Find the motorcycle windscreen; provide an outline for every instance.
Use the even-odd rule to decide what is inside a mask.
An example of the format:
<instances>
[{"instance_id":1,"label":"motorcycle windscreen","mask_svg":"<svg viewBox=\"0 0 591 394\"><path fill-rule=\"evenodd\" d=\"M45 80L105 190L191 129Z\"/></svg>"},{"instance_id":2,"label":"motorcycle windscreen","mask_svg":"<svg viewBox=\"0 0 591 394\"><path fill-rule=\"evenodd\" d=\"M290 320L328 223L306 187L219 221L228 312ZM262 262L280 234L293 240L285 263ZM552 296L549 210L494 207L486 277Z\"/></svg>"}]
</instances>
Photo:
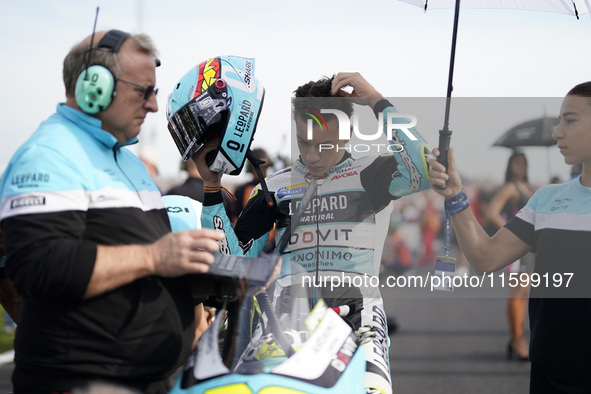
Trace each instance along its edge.
<instances>
[{"instance_id":1,"label":"motorcycle windscreen","mask_svg":"<svg viewBox=\"0 0 591 394\"><path fill-rule=\"evenodd\" d=\"M266 291L270 301L267 305L260 295L244 297L240 307L230 306L228 310L221 310L213 323L199 341L195 352L185 366L185 372L182 377L181 387L186 389L222 375L235 374L247 375L268 374L286 377L317 386L327 388L335 386L359 347L358 341L350 326L331 308L321 298L312 309L312 292L305 284L307 274L298 264L292 264L290 278L277 281ZM223 329L225 316L237 313L237 321L231 322Z\"/></svg>"}]
</instances>

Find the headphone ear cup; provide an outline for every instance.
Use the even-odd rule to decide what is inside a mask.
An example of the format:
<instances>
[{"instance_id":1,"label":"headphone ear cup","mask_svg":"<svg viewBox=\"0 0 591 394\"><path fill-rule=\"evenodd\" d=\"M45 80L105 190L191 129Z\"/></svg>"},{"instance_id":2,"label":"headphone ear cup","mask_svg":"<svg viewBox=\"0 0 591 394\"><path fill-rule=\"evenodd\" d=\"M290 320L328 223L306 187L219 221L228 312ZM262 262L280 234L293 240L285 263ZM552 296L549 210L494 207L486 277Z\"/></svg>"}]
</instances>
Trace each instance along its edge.
<instances>
[{"instance_id":1,"label":"headphone ear cup","mask_svg":"<svg viewBox=\"0 0 591 394\"><path fill-rule=\"evenodd\" d=\"M107 108L110 104L115 94L114 90L115 86L115 79L110 71L106 67L99 65L94 65L82 71L77 80L75 88L75 97L79 108L83 111L89 114L95 114Z\"/></svg>"}]
</instances>

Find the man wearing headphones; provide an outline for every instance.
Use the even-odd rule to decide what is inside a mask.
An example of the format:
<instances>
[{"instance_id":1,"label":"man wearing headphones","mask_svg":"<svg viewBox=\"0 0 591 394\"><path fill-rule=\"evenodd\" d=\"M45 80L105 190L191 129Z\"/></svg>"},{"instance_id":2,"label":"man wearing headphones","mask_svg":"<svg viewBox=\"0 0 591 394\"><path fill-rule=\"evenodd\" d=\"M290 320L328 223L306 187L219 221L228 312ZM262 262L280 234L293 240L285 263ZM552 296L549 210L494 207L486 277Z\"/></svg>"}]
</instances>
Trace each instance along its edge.
<instances>
[{"instance_id":1,"label":"man wearing headphones","mask_svg":"<svg viewBox=\"0 0 591 394\"><path fill-rule=\"evenodd\" d=\"M172 233L161 195L140 160L124 146L135 143L147 113L158 111L155 84L156 51L149 37L113 30L94 34L72 48L64 61L63 75L67 98L13 156L2 178L0 216L7 254L6 271L22 298L15 345L14 393L69 393L74 387L96 380L120 384L148 393L163 393L169 390L168 378L189 355L195 334L195 317L187 274L203 273L214 260L210 252L217 250L220 233L206 229Z\"/></svg>"}]
</instances>

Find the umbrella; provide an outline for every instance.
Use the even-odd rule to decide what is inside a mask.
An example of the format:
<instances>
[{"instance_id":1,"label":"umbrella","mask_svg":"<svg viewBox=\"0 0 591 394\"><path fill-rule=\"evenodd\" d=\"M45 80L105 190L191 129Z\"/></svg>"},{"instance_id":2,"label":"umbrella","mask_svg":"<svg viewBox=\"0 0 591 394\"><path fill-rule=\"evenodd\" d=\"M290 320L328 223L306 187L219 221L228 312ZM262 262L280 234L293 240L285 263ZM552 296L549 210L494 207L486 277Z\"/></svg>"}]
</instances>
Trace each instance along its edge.
<instances>
[{"instance_id":1,"label":"umbrella","mask_svg":"<svg viewBox=\"0 0 591 394\"><path fill-rule=\"evenodd\" d=\"M540 118L531 120L512 127L494 142L493 146L497 146L511 148L530 146L538 146L547 147L555 145L558 142L552 138L552 134L559 122L559 119L555 117L542 117Z\"/></svg>"},{"instance_id":2,"label":"umbrella","mask_svg":"<svg viewBox=\"0 0 591 394\"><path fill-rule=\"evenodd\" d=\"M462 8L506 9L527 10L541 11L568 14L576 16L589 12L590 6L589 0L462 0ZM401 1L421 7L425 9L435 9L454 8L456 0L401 0Z\"/></svg>"},{"instance_id":3,"label":"umbrella","mask_svg":"<svg viewBox=\"0 0 591 394\"><path fill-rule=\"evenodd\" d=\"M569 14L576 16L578 20L580 14L591 12L591 7L590 0L465 0L461 3L463 8L516 9L542 11ZM452 132L449 128L450 98L453 87L453 73L460 4L460 0L399 0L407 3L424 8L424 10L440 8L455 8L454 18L452 42L447 91L445 117L443 129L439 131L439 149L441 153L438 161L447 167L447 152L449 145Z\"/></svg>"},{"instance_id":4,"label":"umbrella","mask_svg":"<svg viewBox=\"0 0 591 394\"><path fill-rule=\"evenodd\" d=\"M549 117L545 116L543 117L527 121L514 126L507 131L493 143L493 146L497 146L509 148L515 150L520 147L549 147L554 145L558 142L552 138L552 134L560 121L558 117ZM548 173L551 178L552 171L549 150L547 150L548 157L547 159Z\"/></svg>"}]
</instances>

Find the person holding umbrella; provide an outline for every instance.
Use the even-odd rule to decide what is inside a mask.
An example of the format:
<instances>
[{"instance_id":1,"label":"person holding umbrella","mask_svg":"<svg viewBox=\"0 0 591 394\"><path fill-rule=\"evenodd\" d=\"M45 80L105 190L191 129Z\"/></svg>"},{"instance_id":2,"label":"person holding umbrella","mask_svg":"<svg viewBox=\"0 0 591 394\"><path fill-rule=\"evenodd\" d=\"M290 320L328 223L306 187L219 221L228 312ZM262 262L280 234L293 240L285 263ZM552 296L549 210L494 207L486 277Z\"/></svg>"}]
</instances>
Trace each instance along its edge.
<instances>
[{"instance_id":1,"label":"person holding umbrella","mask_svg":"<svg viewBox=\"0 0 591 394\"><path fill-rule=\"evenodd\" d=\"M591 393L591 375L587 372L591 361L591 300L587 281L589 277L591 248L591 156L591 81L576 86L568 92L561 105L560 122L553 135L567 164L583 163L582 175L566 183L547 185L536 191L525 207L491 238L486 234L471 212L454 158L453 149L449 151L447 170L435 160L430 160L430 183L434 190L446 198L445 208L453 223L459 243L468 260L478 273L490 273L504 267L531 251L537 251L534 277L551 279L546 282L532 282L529 311L531 336L530 345L531 372L530 393ZM557 280L568 276L573 280L568 283Z\"/></svg>"}]
</instances>

